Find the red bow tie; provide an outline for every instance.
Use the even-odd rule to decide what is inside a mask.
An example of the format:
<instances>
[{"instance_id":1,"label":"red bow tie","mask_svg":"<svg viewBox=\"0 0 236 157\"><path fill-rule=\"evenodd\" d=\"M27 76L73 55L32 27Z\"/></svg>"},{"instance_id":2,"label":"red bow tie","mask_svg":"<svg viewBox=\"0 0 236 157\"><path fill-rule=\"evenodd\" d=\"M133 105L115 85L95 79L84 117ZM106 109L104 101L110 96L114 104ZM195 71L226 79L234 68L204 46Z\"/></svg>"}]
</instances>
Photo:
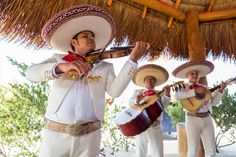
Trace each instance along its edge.
<instances>
[{"instance_id":1,"label":"red bow tie","mask_svg":"<svg viewBox=\"0 0 236 157\"><path fill-rule=\"evenodd\" d=\"M143 93L145 97L146 96L151 96L156 94L156 91L152 90L147 90Z\"/></svg>"},{"instance_id":2,"label":"red bow tie","mask_svg":"<svg viewBox=\"0 0 236 157\"><path fill-rule=\"evenodd\" d=\"M71 62L78 60L80 60L84 61L86 59L84 57L80 55L73 52L68 51L68 55L64 56L62 59L66 61Z\"/></svg>"},{"instance_id":3,"label":"red bow tie","mask_svg":"<svg viewBox=\"0 0 236 157\"><path fill-rule=\"evenodd\" d=\"M189 88L190 89L194 89L200 87L204 87L202 85L195 83L194 83L190 85Z\"/></svg>"}]
</instances>

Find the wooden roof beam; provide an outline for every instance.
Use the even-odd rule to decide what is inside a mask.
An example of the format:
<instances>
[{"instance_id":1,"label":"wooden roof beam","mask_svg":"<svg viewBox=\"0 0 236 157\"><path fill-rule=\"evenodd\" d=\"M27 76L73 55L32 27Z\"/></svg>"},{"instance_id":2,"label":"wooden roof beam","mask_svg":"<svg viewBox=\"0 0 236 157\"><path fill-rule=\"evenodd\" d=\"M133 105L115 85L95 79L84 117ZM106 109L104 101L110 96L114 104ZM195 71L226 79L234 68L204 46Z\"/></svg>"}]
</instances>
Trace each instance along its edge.
<instances>
[{"instance_id":1,"label":"wooden roof beam","mask_svg":"<svg viewBox=\"0 0 236 157\"><path fill-rule=\"evenodd\" d=\"M206 22L211 21L224 20L232 18L236 18L236 8L234 9L229 9L218 11L207 12L203 12L198 14L198 18L199 22Z\"/></svg>"},{"instance_id":2,"label":"wooden roof beam","mask_svg":"<svg viewBox=\"0 0 236 157\"><path fill-rule=\"evenodd\" d=\"M170 16L169 21L167 27L170 28L173 20L175 18L171 17ZM181 1L181 0L176 0L175 7L177 10L179 5Z\"/></svg>"},{"instance_id":3,"label":"wooden roof beam","mask_svg":"<svg viewBox=\"0 0 236 157\"><path fill-rule=\"evenodd\" d=\"M147 6L144 6L144 9L142 13L141 17L143 20L146 16L147 12Z\"/></svg>"},{"instance_id":4,"label":"wooden roof beam","mask_svg":"<svg viewBox=\"0 0 236 157\"><path fill-rule=\"evenodd\" d=\"M154 10L158 11L175 18L180 21L184 21L186 17L186 14L178 10L174 7L167 4L163 2L155 0L132 0L135 2L141 4L150 8Z\"/></svg>"},{"instance_id":5,"label":"wooden roof beam","mask_svg":"<svg viewBox=\"0 0 236 157\"><path fill-rule=\"evenodd\" d=\"M215 1L216 0L210 0L210 3L207 11L210 12L212 9L213 5Z\"/></svg>"},{"instance_id":6,"label":"wooden roof beam","mask_svg":"<svg viewBox=\"0 0 236 157\"><path fill-rule=\"evenodd\" d=\"M107 0L107 5L110 6L112 5L112 0Z\"/></svg>"}]
</instances>

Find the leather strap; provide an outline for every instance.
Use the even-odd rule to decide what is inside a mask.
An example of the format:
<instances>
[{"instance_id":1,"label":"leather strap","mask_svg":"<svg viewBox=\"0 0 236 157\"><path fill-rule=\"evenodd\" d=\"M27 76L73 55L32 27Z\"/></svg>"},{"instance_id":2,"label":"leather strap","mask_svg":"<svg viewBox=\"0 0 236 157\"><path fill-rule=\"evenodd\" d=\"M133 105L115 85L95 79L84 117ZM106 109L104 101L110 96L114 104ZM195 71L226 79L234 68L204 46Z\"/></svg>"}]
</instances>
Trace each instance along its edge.
<instances>
[{"instance_id":1,"label":"leather strap","mask_svg":"<svg viewBox=\"0 0 236 157\"><path fill-rule=\"evenodd\" d=\"M187 112L188 117L189 116L198 117L207 117L211 114L209 112L197 113L193 113Z\"/></svg>"}]
</instances>

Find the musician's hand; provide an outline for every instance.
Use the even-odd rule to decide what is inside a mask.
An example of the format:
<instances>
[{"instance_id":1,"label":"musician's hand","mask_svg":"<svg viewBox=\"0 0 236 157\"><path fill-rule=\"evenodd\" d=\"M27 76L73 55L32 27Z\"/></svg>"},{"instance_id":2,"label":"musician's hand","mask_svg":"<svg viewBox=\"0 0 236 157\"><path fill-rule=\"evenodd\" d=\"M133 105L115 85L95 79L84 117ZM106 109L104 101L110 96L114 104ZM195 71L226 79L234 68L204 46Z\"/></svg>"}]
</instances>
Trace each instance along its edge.
<instances>
[{"instance_id":1,"label":"musician's hand","mask_svg":"<svg viewBox=\"0 0 236 157\"><path fill-rule=\"evenodd\" d=\"M166 86L165 88L164 86L164 94L169 97L170 97L170 86Z\"/></svg>"},{"instance_id":2,"label":"musician's hand","mask_svg":"<svg viewBox=\"0 0 236 157\"><path fill-rule=\"evenodd\" d=\"M148 53L148 51L150 48L150 43L145 42L141 41L139 41L135 43L135 46L132 51L130 55L130 59L135 62L139 61L137 60L140 59L144 54Z\"/></svg>"},{"instance_id":3,"label":"musician's hand","mask_svg":"<svg viewBox=\"0 0 236 157\"><path fill-rule=\"evenodd\" d=\"M228 85L224 82L223 81L220 85L220 87L219 92L222 93L223 93L223 91L226 87Z\"/></svg>"},{"instance_id":4,"label":"musician's hand","mask_svg":"<svg viewBox=\"0 0 236 157\"><path fill-rule=\"evenodd\" d=\"M77 72L79 76L86 76L92 68L90 65L82 61L78 60L77 61L66 63L61 63L56 66L55 70L56 74L66 73L71 71L75 71Z\"/></svg>"},{"instance_id":5,"label":"musician's hand","mask_svg":"<svg viewBox=\"0 0 236 157\"><path fill-rule=\"evenodd\" d=\"M143 94L139 94L138 96L137 94L136 101L138 104L145 96Z\"/></svg>"}]
</instances>

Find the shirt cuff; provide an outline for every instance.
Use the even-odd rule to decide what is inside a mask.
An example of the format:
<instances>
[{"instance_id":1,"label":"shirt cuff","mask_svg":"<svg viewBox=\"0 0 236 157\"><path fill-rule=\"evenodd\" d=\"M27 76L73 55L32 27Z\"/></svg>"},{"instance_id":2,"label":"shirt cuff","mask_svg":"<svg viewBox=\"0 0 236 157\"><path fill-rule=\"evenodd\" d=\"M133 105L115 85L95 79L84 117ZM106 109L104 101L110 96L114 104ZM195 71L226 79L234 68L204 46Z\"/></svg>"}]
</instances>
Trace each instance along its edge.
<instances>
[{"instance_id":1,"label":"shirt cuff","mask_svg":"<svg viewBox=\"0 0 236 157\"><path fill-rule=\"evenodd\" d=\"M59 77L63 75L61 74L56 74L55 69L57 66L58 65L61 63L58 63L54 65L52 69L52 76L56 78L60 78Z\"/></svg>"},{"instance_id":2,"label":"shirt cuff","mask_svg":"<svg viewBox=\"0 0 236 157\"><path fill-rule=\"evenodd\" d=\"M222 97L223 95L223 91L222 93L218 91L217 90L216 95Z\"/></svg>"},{"instance_id":3,"label":"shirt cuff","mask_svg":"<svg viewBox=\"0 0 236 157\"><path fill-rule=\"evenodd\" d=\"M138 67L138 63L135 62L130 59L128 59L128 62L132 67L137 68Z\"/></svg>"}]
</instances>

